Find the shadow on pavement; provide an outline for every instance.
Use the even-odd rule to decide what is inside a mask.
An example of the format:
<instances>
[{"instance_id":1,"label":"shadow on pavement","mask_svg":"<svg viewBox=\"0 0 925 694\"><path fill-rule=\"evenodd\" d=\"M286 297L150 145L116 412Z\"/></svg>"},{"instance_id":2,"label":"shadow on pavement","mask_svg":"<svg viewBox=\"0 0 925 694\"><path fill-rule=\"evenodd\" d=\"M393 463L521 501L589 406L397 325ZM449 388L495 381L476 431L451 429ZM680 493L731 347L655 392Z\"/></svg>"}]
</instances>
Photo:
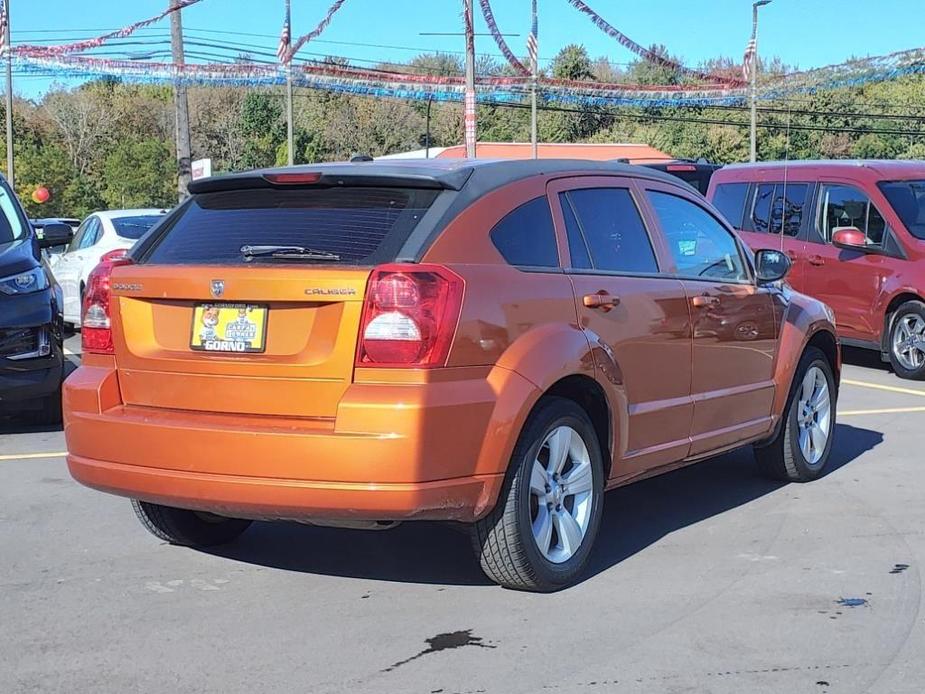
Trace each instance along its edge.
<instances>
[{"instance_id":1,"label":"shadow on pavement","mask_svg":"<svg viewBox=\"0 0 925 694\"><path fill-rule=\"evenodd\" d=\"M475 559L467 534L445 524L422 522L408 522L392 530L376 531L323 528L291 523L256 523L233 544L209 550L214 554L247 563L300 572L387 581L430 584L471 585L489 585Z\"/></svg>"},{"instance_id":2,"label":"shadow on pavement","mask_svg":"<svg viewBox=\"0 0 925 694\"><path fill-rule=\"evenodd\" d=\"M413 521L388 531L343 530L279 523L255 523L235 544L214 550L214 554L242 562L299 572L421 584L489 585L473 555L467 536L448 525ZM779 489L784 484L765 479L757 473L750 449L743 449L702 463L615 490L606 495L602 525L585 579L612 567L674 531L718 515ZM838 424L828 476L883 442L882 433Z\"/></svg>"},{"instance_id":3,"label":"shadow on pavement","mask_svg":"<svg viewBox=\"0 0 925 694\"><path fill-rule=\"evenodd\" d=\"M0 416L0 435L17 434L28 434L61 432L63 429L61 424L51 425L39 425L32 423L25 417L6 417Z\"/></svg>"},{"instance_id":4,"label":"shadow on pavement","mask_svg":"<svg viewBox=\"0 0 925 694\"><path fill-rule=\"evenodd\" d=\"M875 350L842 345L842 353L843 363L890 373L893 373L890 363L881 361L880 353Z\"/></svg>"},{"instance_id":5,"label":"shadow on pavement","mask_svg":"<svg viewBox=\"0 0 925 694\"><path fill-rule=\"evenodd\" d=\"M601 529L586 578L605 570L642 550L670 533L745 504L785 486L782 482L767 479L758 473L751 449L742 449L708 461L615 490L607 495ZM834 473L884 441L882 433L837 423L829 467L823 478Z\"/></svg>"}]
</instances>

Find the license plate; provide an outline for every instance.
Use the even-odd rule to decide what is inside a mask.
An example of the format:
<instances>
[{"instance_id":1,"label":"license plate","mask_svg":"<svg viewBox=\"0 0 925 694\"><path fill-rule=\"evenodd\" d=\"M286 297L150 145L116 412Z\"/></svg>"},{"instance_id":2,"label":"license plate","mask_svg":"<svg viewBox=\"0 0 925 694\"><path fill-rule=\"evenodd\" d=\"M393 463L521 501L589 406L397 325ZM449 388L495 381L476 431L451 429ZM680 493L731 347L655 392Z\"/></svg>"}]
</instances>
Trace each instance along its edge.
<instances>
[{"instance_id":1,"label":"license plate","mask_svg":"<svg viewBox=\"0 0 925 694\"><path fill-rule=\"evenodd\" d=\"M247 304L211 303L195 305L190 344L191 349L199 351L238 353L259 353L265 351L266 332L268 308L264 306Z\"/></svg>"}]
</instances>

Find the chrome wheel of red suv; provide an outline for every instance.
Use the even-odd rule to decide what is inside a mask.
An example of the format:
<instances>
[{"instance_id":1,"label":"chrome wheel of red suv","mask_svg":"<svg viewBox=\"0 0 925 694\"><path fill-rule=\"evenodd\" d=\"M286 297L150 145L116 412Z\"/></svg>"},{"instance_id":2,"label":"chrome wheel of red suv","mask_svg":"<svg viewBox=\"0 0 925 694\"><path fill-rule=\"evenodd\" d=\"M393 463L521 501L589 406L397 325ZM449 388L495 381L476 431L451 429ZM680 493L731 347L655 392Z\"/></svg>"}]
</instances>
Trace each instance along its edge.
<instances>
[{"instance_id":1,"label":"chrome wheel of red suv","mask_svg":"<svg viewBox=\"0 0 925 694\"><path fill-rule=\"evenodd\" d=\"M890 340L890 361L897 374L904 378L919 380L925 379L925 304L917 301L910 301L901 305L897 310L893 319Z\"/></svg>"}]
</instances>

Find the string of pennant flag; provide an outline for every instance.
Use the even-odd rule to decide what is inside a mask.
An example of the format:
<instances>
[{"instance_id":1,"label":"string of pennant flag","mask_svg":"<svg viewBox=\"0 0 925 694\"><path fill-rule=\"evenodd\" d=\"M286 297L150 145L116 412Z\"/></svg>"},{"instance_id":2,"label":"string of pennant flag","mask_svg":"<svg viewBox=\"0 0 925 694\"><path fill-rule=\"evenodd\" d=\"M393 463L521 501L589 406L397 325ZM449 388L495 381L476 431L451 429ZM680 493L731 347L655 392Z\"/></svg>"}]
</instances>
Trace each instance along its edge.
<instances>
[{"instance_id":1,"label":"string of pennant flag","mask_svg":"<svg viewBox=\"0 0 925 694\"><path fill-rule=\"evenodd\" d=\"M10 54L19 70L57 77L115 77L136 82L161 83L229 84L251 86L283 84L290 69L295 86L371 96L444 101L463 101L466 93L463 77L413 74L389 70L365 69L328 61L295 62L297 51L326 30L347 0L333 0L321 20L311 31L293 40L288 1L277 52L278 64L246 62L176 64L113 59L87 53L115 39L123 38L166 17L169 13L198 3L203 0L180 0L177 6L113 32L70 44L0 46ZM754 45L748 44L743 62L744 80L691 69L642 47L603 19L582 0L565 0L603 31L642 58L679 72L688 78L683 85L642 85L560 80L540 74L537 69L538 33L535 0L532 4L531 28L526 43L528 65L518 58L503 37L488 0L479 0L480 8L493 39L513 69L511 76L477 76L475 92L497 101L519 101L529 93L535 79L543 99L587 106L657 106L722 104L742 101L746 95L746 82L756 67ZM925 71L925 49L915 49L761 80L759 98L775 98L798 91L812 91L825 87L856 85ZM0 0L0 37L5 37L6 1Z\"/></svg>"}]
</instances>

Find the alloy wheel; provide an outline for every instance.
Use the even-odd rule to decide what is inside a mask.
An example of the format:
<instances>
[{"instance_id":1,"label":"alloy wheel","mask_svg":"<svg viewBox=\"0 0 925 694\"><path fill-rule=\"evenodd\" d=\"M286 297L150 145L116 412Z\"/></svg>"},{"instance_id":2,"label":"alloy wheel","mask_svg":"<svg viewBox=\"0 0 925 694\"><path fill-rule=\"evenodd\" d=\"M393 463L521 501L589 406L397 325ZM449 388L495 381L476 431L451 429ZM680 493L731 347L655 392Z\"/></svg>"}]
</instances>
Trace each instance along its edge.
<instances>
[{"instance_id":1,"label":"alloy wheel","mask_svg":"<svg viewBox=\"0 0 925 694\"><path fill-rule=\"evenodd\" d=\"M908 314L899 318L894 328L892 344L894 356L903 367L911 371L915 371L925 365L925 319L916 314Z\"/></svg>"},{"instance_id":2,"label":"alloy wheel","mask_svg":"<svg viewBox=\"0 0 925 694\"><path fill-rule=\"evenodd\" d=\"M800 388L797 405L798 440L804 458L810 466L818 465L822 460L830 434L832 419L831 414L831 397L825 372L817 366L812 366L805 374Z\"/></svg>"},{"instance_id":3,"label":"alloy wheel","mask_svg":"<svg viewBox=\"0 0 925 694\"><path fill-rule=\"evenodd\" d=\"M533 538L542 555L551 562L558 564L569 560L578 550L590 526L594 489L591 460L587 448L578 432L567 426L558 426L546 436L533 463L530 481L530 509Z\"/></svg>"}]
</instances>

